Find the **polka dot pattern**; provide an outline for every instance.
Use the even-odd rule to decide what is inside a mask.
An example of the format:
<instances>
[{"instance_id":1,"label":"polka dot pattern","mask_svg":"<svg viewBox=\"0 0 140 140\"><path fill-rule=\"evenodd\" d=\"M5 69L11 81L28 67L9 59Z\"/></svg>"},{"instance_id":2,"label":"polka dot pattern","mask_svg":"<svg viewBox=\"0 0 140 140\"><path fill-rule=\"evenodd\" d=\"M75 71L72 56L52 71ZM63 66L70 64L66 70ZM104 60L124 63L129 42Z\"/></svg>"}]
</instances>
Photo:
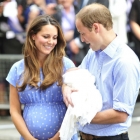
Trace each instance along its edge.
<instances>
[{"instance_id":1,"label":"polka dot pattern","mask_svg":"<svg viewBox=\"0 0 140 140\"><path fill-rule=\"evenodd\" d=\"M66 111L66 107L64 103L60 86L57 86L57 83L54 83L54 84L45 90L41 91L40 89L32 88L31 89L28 85L26 88L23 92L19 92L19 97L21 104L24 104L23 117L27 126L28 129L33 136L39 140L46 140L49 138L53 137L54 135L59 129L63 120ZM18 83L24 69L24 60L22 59L14 64L11 69L6 79L8 82L14 86ZM63 61L64 63L64 67L63 71L65 72L68 68L75 67L72 61L65 57L64 57ZM43 75L41 69L40 72L40 77L43 81ZM20 140L24 140L22 136Z\"/></svg>"}]
</instances>

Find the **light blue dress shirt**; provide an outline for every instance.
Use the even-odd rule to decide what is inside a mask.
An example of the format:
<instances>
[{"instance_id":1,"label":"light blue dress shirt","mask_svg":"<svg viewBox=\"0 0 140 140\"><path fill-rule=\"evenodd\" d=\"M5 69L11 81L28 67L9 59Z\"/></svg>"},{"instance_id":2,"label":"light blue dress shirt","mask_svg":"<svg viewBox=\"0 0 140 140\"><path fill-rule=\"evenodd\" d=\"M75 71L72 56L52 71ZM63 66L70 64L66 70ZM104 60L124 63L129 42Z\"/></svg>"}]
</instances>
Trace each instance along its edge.
<instances>
[{"instance_id":1,"label":"light blue dress shirt","mask_svg":"<svg viewBox=\"0 0 140 140\"><path fill-rule=\"evenodd\" d=\"M132 119L132 115L134 108L139 89L140 83L140 64L138 59L134 52L126 45L120 41L119 37L117 37L102 51L93 51L90 49L79 67L87 69L95 76L96 80L96 85L100 92L102 96L103 102L103 106L102 110L112 109L125 112L128 114L128 117L126 121L127 122L115 124L88 124L84 127L80 127L80 131L84 132L88 134L91 134L99 136L111 136L120 134L127 131L131 124Z\"/></svg>"}]
</instances>

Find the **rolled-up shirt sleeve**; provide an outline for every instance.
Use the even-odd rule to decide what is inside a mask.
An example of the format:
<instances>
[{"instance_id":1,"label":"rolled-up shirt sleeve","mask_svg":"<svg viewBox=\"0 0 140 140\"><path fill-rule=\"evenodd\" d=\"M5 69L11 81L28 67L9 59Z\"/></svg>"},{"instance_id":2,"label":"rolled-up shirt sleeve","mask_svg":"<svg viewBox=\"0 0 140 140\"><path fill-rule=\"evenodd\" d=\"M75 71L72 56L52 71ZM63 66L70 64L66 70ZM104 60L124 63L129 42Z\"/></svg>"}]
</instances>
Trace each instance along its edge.
<instances>
[{"instance_id":1,"label":"rolled-up shirt sleeve","mask_svg":"<svg viewBox=\"0 0 140 140\"><path fill-rule=\"evenodd\" d=\"M133 112L136 100L138 95L140 82L139 79L139 73L137 67L136 69L137 65L135 65L135 62L131 62L134 60L128 62L128 61L124 59L120 59L116 64L114 68L115 68L113 76L115 80L114 81L113 98L113 109L116 110L120 111L125 112L129 115L131 115Z\"/></svg>"}]
</instances>

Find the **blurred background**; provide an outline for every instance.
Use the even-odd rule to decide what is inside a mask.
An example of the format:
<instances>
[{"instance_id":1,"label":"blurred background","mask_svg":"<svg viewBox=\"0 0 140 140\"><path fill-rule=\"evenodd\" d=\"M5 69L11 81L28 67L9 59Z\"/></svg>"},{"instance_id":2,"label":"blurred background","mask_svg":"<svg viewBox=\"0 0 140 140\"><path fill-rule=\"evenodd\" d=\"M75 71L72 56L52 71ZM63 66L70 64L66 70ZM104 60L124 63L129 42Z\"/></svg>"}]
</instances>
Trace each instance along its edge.
<instances>
[{"instance_id":1,"label":"blurred background","mask_svg":"<svg viewBox=\"0 0 140 140\"><path fill-rule=\"evenodd\" d=\"M26 37L26 33L31 22L39 15L43 14L47 14L52 16L59 22L64 34L67 43L66 48L66 54L75 64L77 66L79 65L89 49L87 45L81 42L80 38L75 26L75 16L78 11L84 6L94 2L98 2L104 4L110 11L112 15L113 23L113 27L115 31L121 38L137 55L140 60L140 0L107 0L102 2L99 0L0 0L0 140L15 140L19 139L19 134L12 123L9 112L9 86L5 79L12 65L17 61L23 58L22 51ZM138 131L140 127L139 122L140 124L140 93L137 99L136 104L133 116L133 121L132 125L130 129L130 134L131 140L140 140L140 135Z\"/></svg>"}]
</instances>

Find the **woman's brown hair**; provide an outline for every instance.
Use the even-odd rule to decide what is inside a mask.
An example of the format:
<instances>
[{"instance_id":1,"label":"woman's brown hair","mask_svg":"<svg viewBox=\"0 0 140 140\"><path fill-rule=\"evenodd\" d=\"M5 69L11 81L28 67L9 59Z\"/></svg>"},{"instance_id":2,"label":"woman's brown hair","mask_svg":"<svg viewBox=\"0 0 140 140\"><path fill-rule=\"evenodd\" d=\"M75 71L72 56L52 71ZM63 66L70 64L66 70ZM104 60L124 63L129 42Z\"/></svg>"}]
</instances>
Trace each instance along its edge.
<instances>
[{"instance_id":1,"label":"woman's brown hair","mask_svg":"<svg viewBox=\"0 0 140 140\"><path fill-rule=\"evenodd\" d=\"M21 79L23 80L22 85L18 86L20 85L17 86L20 91L22 91L27 87L25 86L29 85L32 87L34 87L42 89L43 90L47 88L53 84L54 82L58 82L58 85L62 85L63 64L63 56L65 56L65 48L66 44L62 30L58 22L50 16L46 15L40 15L42 16L38 16L31 24L27 33L25 44L23 52L24 56L24 71ZM55 47L51 52L49 55L47 55L45 60L43 64L43 68L42 68L44 79L41 83L40 88L38 85L39 80L40 82L40 68L39 61L37 58L37 51L38 51L32 38L33 35L38 33L41 29L43 26L51 24L56 27L58 31L57 43Z\"/></svg>"}]
</instances>

